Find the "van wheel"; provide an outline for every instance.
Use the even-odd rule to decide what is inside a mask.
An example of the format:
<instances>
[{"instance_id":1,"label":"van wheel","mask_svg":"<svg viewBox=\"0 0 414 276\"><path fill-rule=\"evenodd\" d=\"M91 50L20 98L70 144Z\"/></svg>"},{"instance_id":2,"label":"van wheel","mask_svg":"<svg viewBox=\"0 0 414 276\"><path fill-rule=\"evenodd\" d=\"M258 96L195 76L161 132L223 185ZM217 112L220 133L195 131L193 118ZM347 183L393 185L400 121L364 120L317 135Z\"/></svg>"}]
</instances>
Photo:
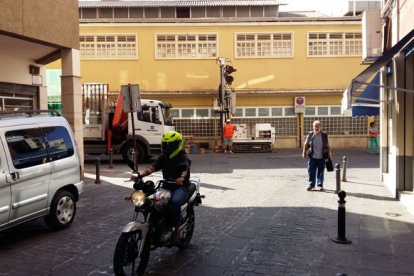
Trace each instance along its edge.
<instances>
[{"instance_id":1,"label":"van wheel","mask_svg":"<svg viewBox=\"0 0 414 276\"><path fill-rule=\"evenodd\" d=\"M66 228L70 226L74 219L76 212L76 205L74 197L70 192L63 190L59 190L56 194L53 199L50 208L50 213L45 217L45 221L48 226L53 230L58 230Z\"/></svg>"},{"instance_id":2,"label":"van wheel","mask_svg":"<svg viewBox=\"0 0 414 276\"><path fill-rule=\"evenodd\" d=\"M134 161L134 151L135 153L134 144L132 143L127 143L123 148L122 153L124 162L126 162L129 160ZM139 163L143 163L146 157L142 146L141 145L137 143L136 148L137 146L138 162Z\"/></svg>"}]
</instances>

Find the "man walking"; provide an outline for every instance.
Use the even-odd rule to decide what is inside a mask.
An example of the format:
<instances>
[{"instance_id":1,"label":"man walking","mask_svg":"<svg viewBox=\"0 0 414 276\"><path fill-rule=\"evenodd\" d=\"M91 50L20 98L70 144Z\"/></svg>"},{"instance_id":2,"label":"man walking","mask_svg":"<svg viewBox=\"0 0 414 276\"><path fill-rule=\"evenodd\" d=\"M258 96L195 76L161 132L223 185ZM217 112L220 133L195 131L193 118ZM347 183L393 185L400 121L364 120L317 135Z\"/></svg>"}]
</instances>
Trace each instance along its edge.
<instances>
[{"instance_id":1,"label":"man walking","mask_svg":"<svg viewBox=\"0 0 414 276\"><path fill-rule=\"evenodd\" d=\"M329 145L328 134L322 131L321 130L321 125L320 121L313 121L313 131L309 132L305 141L303 149L302 157L304 158L308 157L308 168L309 185L307 189L309 192L315 188L315 184L317 185L320 191L324 190L323 186L324 176L325 163L325 159L331 158L331 148Z\"/></svg>"},{"instance_id":2,"label":"man walking","mask_svg":"<svg viewBox=\"0 0 414 276\"><path fill-rule=\"evenodd\" d=\"M224 153L233 153L231 149L232 149L233 139L233 135L236 130L236 127L232 124L230 119L226 119L226 124L223 129L223 139Z\"/></svg>"}]
</instances>

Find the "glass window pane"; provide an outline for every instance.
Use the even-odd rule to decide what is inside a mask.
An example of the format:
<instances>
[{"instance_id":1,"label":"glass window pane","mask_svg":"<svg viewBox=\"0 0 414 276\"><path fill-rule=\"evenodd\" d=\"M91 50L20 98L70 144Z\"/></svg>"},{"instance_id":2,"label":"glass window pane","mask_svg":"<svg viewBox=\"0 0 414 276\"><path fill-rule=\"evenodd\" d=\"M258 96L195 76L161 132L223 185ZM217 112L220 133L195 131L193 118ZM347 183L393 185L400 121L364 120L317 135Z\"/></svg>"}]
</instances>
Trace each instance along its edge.
<instances>
[{"instance_id":1,"label":"glass window pane","mask_svg":"<svg viewBox=\"0 0 414 276\"><path fill-rule=\"evenodd\" d=\"M175 18L176 14L174 13L176 12L174 8L170 7L165 7L160 9L161 13L161 18Z\"/></svg>"},{"instance_id":2,"label":"glass window pane","mask_svg":"<svg viewBox=\"0 0 414 276\"><path fill-rule=\"evenodd\" d=\"M207 10L207 17L220 17L220 7L207 7L206 12Z\"/></svg>"},{"instance_id":3,"label":"glass window pane","mask_svg":"<svg viewBox=\"0 0 414 276\"><path fill-rule=\"evenodd\" d=\"M256 117L256 108L245 108L245 114L246 118L247 116Z\"/></svg>"},{"instance_id":4,"label":"glass window pane","mask_svg":"<svg viewBox=\"0 0 414 276\"><path fill-rule=\"evenodd\" d=\"M112 12L112 8L100 8L98 9L99 17L100 18L113 18Z\"/></svg>"},{"instance_id":5,"label":"glass window pane","mask_svg":"<svg viewBox=\"0 0 414 276\"><path fill-rule=\"evenodd\" d=\"M194 117L194 110L192 109L182 109L181 114L182 112L182 117L185 118L190 118Z\"/></svg>"},{"instance_id":6,"label":"glass window pane","mask_svg":"<svg viewBox=\"0 0 414 276\"><path fill-rule=\"evenodd\" d=\"M145 18L158 18L158 8L145 8Z\"/></svg>"},{"instance_id":7,"label":"glass window pane","mask_svg":"<svg viewBox=\"0 0 414 276\"><path fill-rule=\"evenodd\" d=\"M192 7L191 10L191 17L194 18L204 18L205 16L205 8L203 7Z\"/></svg>"},{"instance_id":8,"label":"glass window pane","mask_svg":"<svg viewBox=\"0 0 414 276\"><path fill-rule=\"evenodd\" d=\"M97 12L96 8L82 8L82 18L85 19L92 19L97 18L97 16L96 12Z\"/></svg>"},{"instance_id":9,"label":"glass window pane","mask_svg":"<svg viewBox=\"0 0 414 276\"><path fill-rule=\"evenodd\" d=\"M143 18L143 9L141 8L130 8L129 11L130 18Z\"/></svg>"},{"instance_id":10,"label":"glass window pane","mask_svg":"<svg viewBox=\"0 0 414 276\"><path fill-rule=\"evenodd\" d=\"M328 115L328 107L318 107L318 115Z\"/></svg>"},{"instance_id":11,"label":"glass window pane","mask_svg":"<svg viewBox=\"0 0 414 276\"><path fill-rule=\"evenodd\" d=\"M58 126L59 127L53 127L43 128L43 133L46 137L48 142L48 149L49 157L50 161L53 161L61 159L72 156L74 154L74 150L71 138L66 128Z\"/></svg>"},{"instance_id":12,"label":"glass window pane","mask_svg":"<svg viewBox=\"0 0 414 276\"><path fill-rule=\"evenodd\" d=\"M279 117L283 116L283 108L272 108L272 116L279 116Z\"/></svg>"},{"instance_id":13,"label":"glass window pane","mask_svg":"<svg viewBox=\"0 0 414 276\"><path fill-rule=\"evenodd\" d=\"M223 7L223 17L228 18L234 18L236 16L236 12L235 7Z\"/></svg>"},{"instance_id":14,"label":"glass window pane","mask_svg":"<svg viewBox=\"0 0 414 276\"><path fill-rule=\"evenodd\" d=\"M8 146L14 167L17 169L20 169L34 166L43 164L47 162L47 154L45 142L40 130L41 129L25 129L23 130L12 131L6 132L5 136Z\"/></svg>"},{"instance_id":15,"label":"glass window pane","mask_svg":"<svg viewBox=\"0 0 414 276\"><path fill-rule=\"evenodd\" d=\"M235 118L236 117L243 117L243 109L241 108L236 108Z\"/></svg>"},{"instance_id":16,"label":"glass window pane","mask_svg":"<svg viewBox=\"0 0 414 276\"><path fill-rule=\"evenodd\" d=\"M258 116L267 116L265 117L269 116L269 108L259 108L258 111Z\"/></svg>"},{"instance_id":17,"label":"glass window pane","mask_svg":"<svg viewBox=\"0 0 414 276\"><path fill-rule=\"evenodd\" d=\"M207 109L196 109L196 118L204 118L209 117L209 110Z\"/></svg>"},{"instance_id":18,"label":"glass window pane","mask_svg":"<svg viewBox=\"0 0 414 276\"><path fill-rule=\"evenodd\" d=\"M176 17L179 18L190 18L190 8L188 7L177 7L176 10Z\"/></svg>"},{"instance_id":19,"label":"glass window pane","mask_svg":"<svg viewBox=\"0 0 414 276\"><path fill-rule=\"evenodd\" d=\"M285 110L285 116L295 116L294 108L292 107L286 107Z\"/></svg>"},{"instance_id":20,"label":"glass window pane","mask_svg":"<svg viewBox=\"0 0 414 276\"><path fill-rule=\"evenodd\" d=\"M305 115L311 116L316 115L316 113L315 115L316 111L315 107L306 107L305 110Z\"/></svg>"},{"instance_id":21,"label":"glass window pane","mask_svg":"<svg viewBox=\"0 0 414 276\"><path fill-rule=\"evenodd\" d=\"M269 7L264 7L265 11L265 17L279 17L278 12L278 6L267 6Z\"/></svg>"},{"instance_id":22,"label":"glass window pane","mask_svg":"<svg viewBox=\"0 0 414 276\"><path fill-rule=\"evenodd\" d=\"M237 17L249 17L249 7L237 7Z\"/></svg>"},{"instance_id":23,"label":"glass window pane","mask_svg":"<svg viewBox=\"0 0 414 276\"><path fill-rule=\"evenodd\" d=\"M331 115L341 115L341 107L331 107Z\"/></svg>"},{"instance_id":24,"label":"glass window pane","mask_svg":"<svg viewBox=\"0 0 414 276\"><path fill-rule=\"evenodd\" d=\"M252 6L251 9L251 17L263 17L263 7L261 6Z\"/></svg>"},{"instance_id":25,"label":"glass window pane","mask_svg":"<svg viewBox=\"0 0 414 276\"><path fill-rule=\"evenodd\" d=\"M114 10L114 18L128 18L128 8L117 8L115 9Z\"/></svg>"},{"instance_id":26,"label":"glass window pane","mask_svg":"<svg viewBox=\"0 0 414 276\"><path fill-rule=\"evenodd\" d=\"M171 109L171 116L174 118L179 118L179 109Z\"/></svg>"}]
</instances>

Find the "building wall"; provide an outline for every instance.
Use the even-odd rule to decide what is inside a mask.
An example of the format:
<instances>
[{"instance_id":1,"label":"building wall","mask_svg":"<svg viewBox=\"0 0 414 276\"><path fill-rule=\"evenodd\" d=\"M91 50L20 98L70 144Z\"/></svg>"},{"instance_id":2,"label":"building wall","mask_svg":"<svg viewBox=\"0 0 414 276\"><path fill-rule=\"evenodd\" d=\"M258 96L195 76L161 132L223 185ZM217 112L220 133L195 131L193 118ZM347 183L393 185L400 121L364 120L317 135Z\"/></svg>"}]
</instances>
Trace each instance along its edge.
<instances>
[{"instance_id":1,"label":"building wall","mask_svg":"<svg viewBox=\"0 0 414 276\"><path fill-rule=\"evenodd\" d=\"M393 99L393 100L383 105L381 110L383 123L381 129L383 134L381 142L382 146L381 170L384 183L389 189L395 197L400 198L410 211L414 214L414 198L413 194L414 178L414 164L413 160L414 136L413 129L414 115L413 108L414 98L412 93L401 90L397 91L393 89L382 89L382 99L386 100ZM407 89L414 91L414 82L413 78L414 60L413 53L407 51L414 49L414 39L408 47L404 48L394 56L391 62L383 70L381 83L385 85L398 88ZM387 0L388 4L391 7L389 12L384 15L390 20L383 20L384 24L391 23L391 37L392 47L396 44L414 29L414 23L411 16L414 12L414 2L407 0L395 1Z\"/></svg>"},{"instance_id":2,"label":"building wall","mask_svg":"<svg viewBox=\"0 0 414 276\"><path fill-rule=\"evenodd\" d=\"M156 60L154 34L161 33L217 33L219 46L218 56L230 58L233 66L237 69L233 86L237 90L293 90L328 89L343 90L349 78L358 73L365 67L359 65L362 57L307 57L307 31L361 31L361 22L357 22L317 23L296 23L230 24L179 24L126 24L82 24L80 28L80 34L119 33L127 33L138 34L138 60L121 61L117 60L111 61L82 60L82 82L96 82L109 83L111 89L116 90L122 84L129 83L139 83L142 91L173 91L216 90L220 81L219 68L215 59L195 60ZM292 31L294 35L294 58L235 58L235 32L285 32Z\"/></svg>"},{"instance_id":3,"label":"building wall","mask_svg":"<svg viewBox=\"0 0 414 276\"><path fill-rule=\"evenodd\" d=\"M62 84L62 90L66 100L63 114L70 124L75 134L80 152L83 153L82 118L82 112L72 108L81 105L81 97L76 98L76 94L81 94L80 83L80 73L75 66L79 66L79 56L76 64L76 53L79 53L79 29L78 0L0 0L0 65L0 84L7 97L12 97L17 93L23 94L19 90L28 85L36 90L31 96L32 106L24 105L25 108L47 109L47 93L45 65L58 58L62 59L63 76L68 82ZM28 71L30 66L39 67L39 74ZM22 108L23 105L11 106L4 107L8 109ZM61 54L69 52L74 58L69 58L70 55Z\"/></svg>"},{"instance_id":4,"label":"building wall","mask_svg":"<svg viewBox=\"0 0 414 276\"><path fill-rule=\"evenodd\" d=\"M79 29L73 27L78 25L78 0L43 0L39 1L25 0L0 0L0 6L4 12L0 12L0 30L17 35L42 41L42 42L78 49L79 47Z\"/></svg>"}]
</instances>

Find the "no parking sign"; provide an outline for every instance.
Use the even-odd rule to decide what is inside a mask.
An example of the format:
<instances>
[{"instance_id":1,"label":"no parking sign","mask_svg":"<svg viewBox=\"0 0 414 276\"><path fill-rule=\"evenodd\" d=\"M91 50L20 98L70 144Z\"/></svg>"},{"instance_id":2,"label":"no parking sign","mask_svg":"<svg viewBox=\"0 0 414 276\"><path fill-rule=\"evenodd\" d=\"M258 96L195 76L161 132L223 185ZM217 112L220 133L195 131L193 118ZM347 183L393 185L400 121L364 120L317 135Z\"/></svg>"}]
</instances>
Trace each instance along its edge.
<instances>
[{"instance_id":1,"label":"no parking sign","mask_svg":"<svg viewBox=\"0 0 414 276\"><path fill-rule=\"evenodd\" d=\"M301 96L297 96L299 97L295 97L295 104L294 102L295 108L295 113L304 113L305 111L305 97Z\"/></svg>"}]
</instances>

